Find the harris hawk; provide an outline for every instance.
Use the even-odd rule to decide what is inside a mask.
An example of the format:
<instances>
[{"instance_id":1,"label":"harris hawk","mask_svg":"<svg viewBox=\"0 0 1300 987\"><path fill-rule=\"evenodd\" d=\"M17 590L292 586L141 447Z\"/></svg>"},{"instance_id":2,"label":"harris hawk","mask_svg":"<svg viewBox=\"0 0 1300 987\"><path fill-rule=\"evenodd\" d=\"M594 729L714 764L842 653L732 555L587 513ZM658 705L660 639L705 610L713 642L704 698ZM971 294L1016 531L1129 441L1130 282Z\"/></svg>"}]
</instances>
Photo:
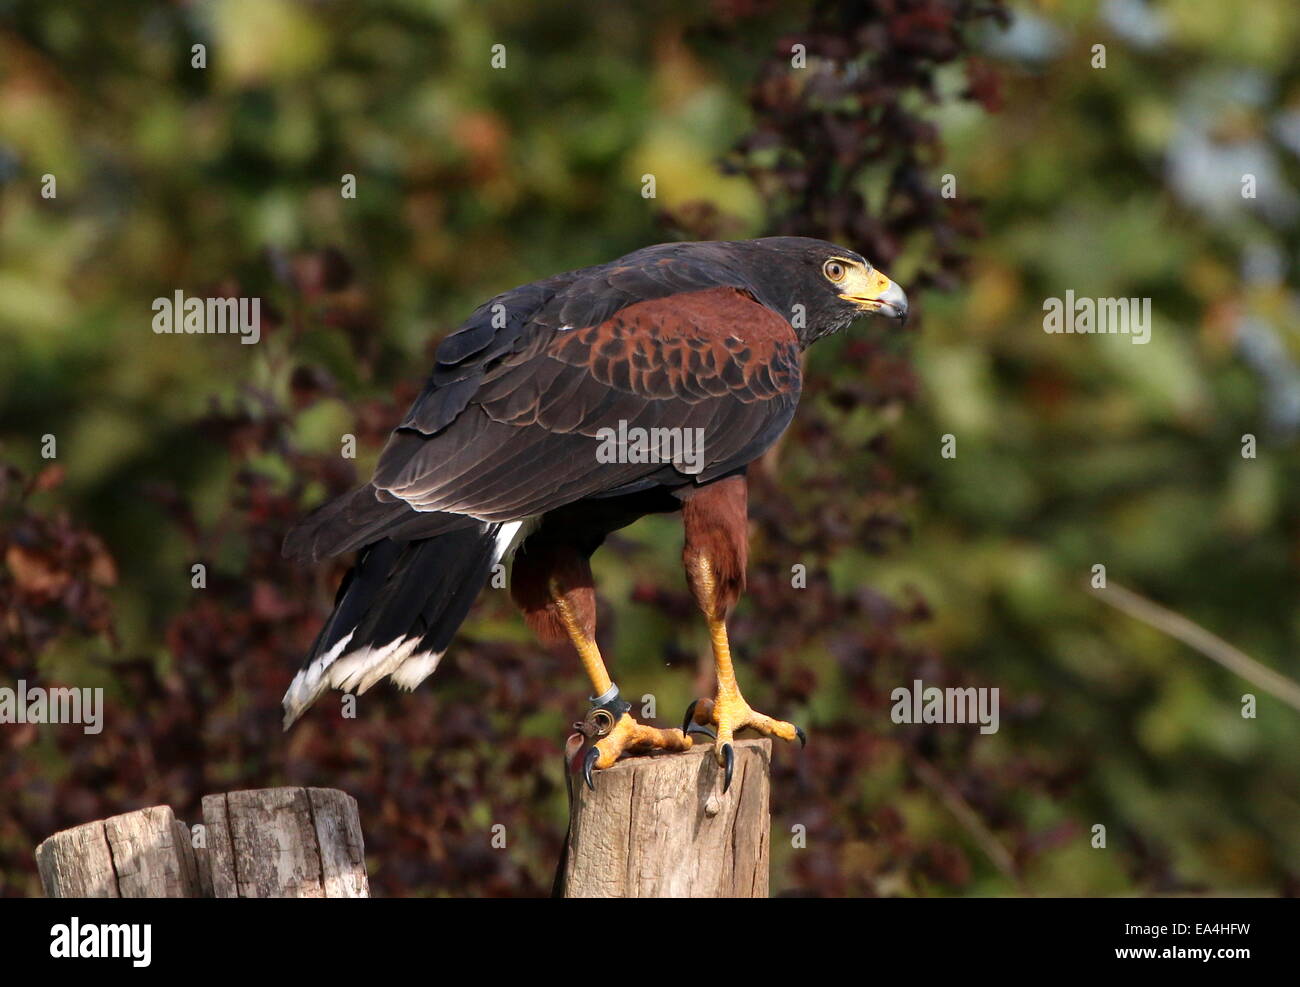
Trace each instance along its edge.
<instances>
[{"instance_id":1,"label":"harris hawk","mask_svg":"<svg viewBox=\"0 0 1300 987\"><path fill-rule=\"evenodd\" d=\"M571 641L592 684L590 721L599 737L583 759L585 781L627 752L688 749L700 734L710 735L730 785L735 731L748 727L785 740L805 739L799 727L754 711L743 698L734 671L725 622L745 586L747 531L746 468L778 439L795 413L801 390L801 351L868 312L905 319L908 301L901 289L854 251L813 238L777 237L747 241L674 243L646 247L610 263L560 274L499 294L439 344L428 382L387 442L369 483L318 508L289 532L284 555L305 563L356 550L356 561L339 588L333 610L283 699L286 729L328 687L361 693L385 676L409 691L432 673L496 565L510 563L510 594L544 642ZM609 534L648 514L680 511L683 521L685 578L709 626L717 680L716 695L692 704L681 731L638 724L610 676L595 641L596 603L589 558Z\"/></svg>"}]
</instances>

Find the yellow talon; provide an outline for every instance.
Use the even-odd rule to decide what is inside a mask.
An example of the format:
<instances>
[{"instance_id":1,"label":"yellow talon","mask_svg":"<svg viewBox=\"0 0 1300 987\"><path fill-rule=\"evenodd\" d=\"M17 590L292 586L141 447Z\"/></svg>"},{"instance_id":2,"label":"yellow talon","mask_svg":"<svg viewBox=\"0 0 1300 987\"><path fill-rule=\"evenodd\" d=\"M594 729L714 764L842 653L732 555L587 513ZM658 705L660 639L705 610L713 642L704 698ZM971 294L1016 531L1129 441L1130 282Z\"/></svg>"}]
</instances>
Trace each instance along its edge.
<instances>
[{"instance_id":1,"label":"yellow talon","mask_svg":"<svg viewBox=\"0 0 1300 987\"><path fill-rule=\"evenodd\" d=\"M801 744L806 743L806 737L802 729L791 723L754 711L738 692L725 695L720 690L716 700L696 700L688 709L684 729L689 729L691 722L701 725L714 724L717 728L717 744L719 752L722 745L733 742L735 732L748 727L766 735L787 741L799 740ZM723 759L720 752L718 758L721 764Z\"/></svg>"},{"instance_id":2,"label":"yellow talon","mask_svg":"<svg viewBox=\"0 0 1300 987\"><path fill-rule=\"evenodd\" d=\"M608 769L626 754L644 753L653 750L684 751L692 748L693 740L681 730L655 728L638 723L630 714L624 713L610 731L588 750L583 767L584 779L590 789L595 790L592 769Z\"/></svg>"}]
</instances>

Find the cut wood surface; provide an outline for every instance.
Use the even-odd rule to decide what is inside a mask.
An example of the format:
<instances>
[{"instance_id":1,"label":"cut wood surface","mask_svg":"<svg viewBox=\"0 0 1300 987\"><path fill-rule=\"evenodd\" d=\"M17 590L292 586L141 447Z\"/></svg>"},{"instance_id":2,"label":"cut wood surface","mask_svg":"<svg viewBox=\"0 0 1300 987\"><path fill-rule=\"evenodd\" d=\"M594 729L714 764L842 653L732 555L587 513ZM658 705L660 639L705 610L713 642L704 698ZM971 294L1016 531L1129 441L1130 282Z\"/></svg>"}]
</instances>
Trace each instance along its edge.
<instances>
[{"instance_id":1,"label":"cut wood surface","mask_svg":"<svg viewBox=\"0 0 1300 987\"><path fill-rule=\"evenodd\" d=\"M56 834L39 844L35 854L45 894L54 897L369 897L357 801L337 790L313 788L276 788L207 796L202 800L203 828L197 840L188 826L176 819L170 806L156 806L86 824Z\"/></svg>"},{"instance_id":2,"label":"cut wood surface","mask_svg":"<svg viewBox=\"0 0 1300 987\"><path fill-rule=\"evenodd\" d=\"M733 782L728 793L722 794L722 771L708 742L686 752L629 758L595 775L595 793L576 779L564 880L564 897L767 897L769 884L769 802L771 743L767 738L736 742Z\"/></svg>"}]
</instances>

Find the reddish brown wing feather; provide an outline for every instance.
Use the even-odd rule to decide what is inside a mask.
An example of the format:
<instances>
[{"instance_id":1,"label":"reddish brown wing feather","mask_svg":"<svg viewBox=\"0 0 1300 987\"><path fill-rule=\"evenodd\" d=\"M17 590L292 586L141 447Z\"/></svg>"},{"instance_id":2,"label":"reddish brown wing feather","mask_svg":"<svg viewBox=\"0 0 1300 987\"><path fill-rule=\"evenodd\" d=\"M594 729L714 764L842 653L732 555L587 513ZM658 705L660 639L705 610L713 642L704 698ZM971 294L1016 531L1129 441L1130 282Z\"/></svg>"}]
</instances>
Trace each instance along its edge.
<instances>
[{"instance_id":1,"label":"reddish brown wing feather","mask_svg":"<svg viewBox=\"0 0 1300 987\"><path fill-rule=\"evenodd\" d=\"M598 325L548 332L488 374L461 415L433 437L402 429L395 433L382 457L373 483L421 509L458 512L492 520L513 520L640 483L688 483L694 478L662 464L598 463L596 433L625 421L629 428L704 428L705 468L697 479L708 480L739 468L760 454L787 426L799 398L799 342L789 322L735 288L719 287L634 303Z\"/></svg>"},{"instance_id":2,"label":"reddish brown wing feather","mask_svg":"<svg viewBox=\"0 0 1300 987\"><path fill-rule=\"evenodd\" d=\"M767 399L798 386L798 343L788 322L733 288L716 288L633 304L598 326L563 333L548 344L545 354L570 366L587 368L593 378L611 387L653 398L679 398L690 401L730 394L742 402Z\"/></svg>"}]
</instances>

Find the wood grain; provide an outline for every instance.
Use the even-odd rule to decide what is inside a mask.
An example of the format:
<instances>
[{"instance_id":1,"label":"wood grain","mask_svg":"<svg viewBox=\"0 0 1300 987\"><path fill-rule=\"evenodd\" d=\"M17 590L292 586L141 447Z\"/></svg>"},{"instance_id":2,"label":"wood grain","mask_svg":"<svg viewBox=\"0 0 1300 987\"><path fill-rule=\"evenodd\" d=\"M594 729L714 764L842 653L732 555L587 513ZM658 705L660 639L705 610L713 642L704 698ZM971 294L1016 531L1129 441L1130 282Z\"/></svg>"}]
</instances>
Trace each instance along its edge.
<instances>
[{"instance_id":1,"label":"wood grain","mask_svg":"<svg viewBox=\"0 0 1300 987\"><path fill-rule=\"evenodd\" d=\"M36 860L44 889L49 897L150 897L157 898L198 897L200 890L188 833L175 818L170 806L156 806L75 827L50 836L36 848Z\"/></svg>"},{"instance_id":2,"label":"wood grain","mask_svg":"<svg viewBox=\"0 0 1300 987\"><path fill-rule=\"evenodd\" d=\"M596 775L596 792L577 781L564 877L564 897L768 897L770 820L769 813L771 741L765 739L737 741L734 777L729 792L722 794L722 774L709 743L683 753L629 758Z\"/></svg>"},{"instance_id":3,"label":"wood grain","mask_svg":"<svg viewBox=\"0 0 1300 987\"><path fill-rule=\"evenodd\" d=\"M353 898L370 896L357 803L351 796L337 790L313 788L278 788L205 796L202 801L205 846L193 848L190 828L175 818L171 807L157 806L70 828L46 839L36 849L37 865L46 894L52 897L244 897Z\"/></svg>"},{"instance_id":4,"label":"wood grain","mask_svg":"<svg viewBox=\"0 0 1300 987\"><path fill-rule=\"evenodd\" d=\"M203 797L203 812L207 833L213 897L284 898L369 897L357 803L350 795L333 789L278 788L246 791Z\"/></svg>"}]
</instances>

